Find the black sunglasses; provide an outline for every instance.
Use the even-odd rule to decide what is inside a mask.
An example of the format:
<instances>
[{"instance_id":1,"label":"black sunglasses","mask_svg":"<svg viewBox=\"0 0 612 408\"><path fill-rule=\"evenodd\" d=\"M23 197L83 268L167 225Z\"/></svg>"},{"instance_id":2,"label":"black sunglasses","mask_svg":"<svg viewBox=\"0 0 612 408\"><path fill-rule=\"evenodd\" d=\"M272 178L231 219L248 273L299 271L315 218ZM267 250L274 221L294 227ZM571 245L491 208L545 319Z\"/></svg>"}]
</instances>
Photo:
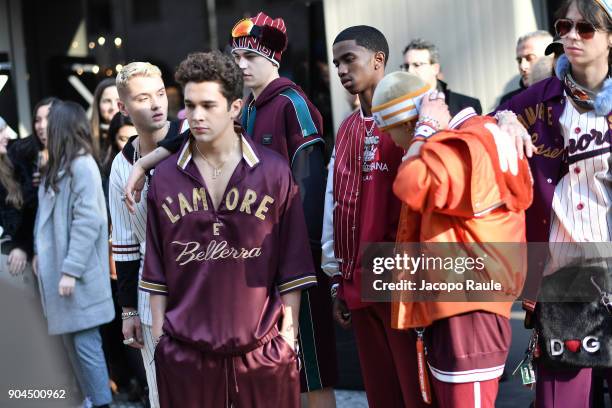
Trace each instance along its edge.
<instances>
[{"instance_id":1,"label":"black sunglasses","mask_svg":"<svg viewBox=\"0 0 612 408\"><path fill-rule=\"evenodd\" d=\"M577 34L583 39L588 40L593 38L596 30L596 27L592 24L588 22L584 21L575 21L568 19L558 19L554 25L556 32L559 37L564 37L575 27Z\"/></svg>"}]
</instances>

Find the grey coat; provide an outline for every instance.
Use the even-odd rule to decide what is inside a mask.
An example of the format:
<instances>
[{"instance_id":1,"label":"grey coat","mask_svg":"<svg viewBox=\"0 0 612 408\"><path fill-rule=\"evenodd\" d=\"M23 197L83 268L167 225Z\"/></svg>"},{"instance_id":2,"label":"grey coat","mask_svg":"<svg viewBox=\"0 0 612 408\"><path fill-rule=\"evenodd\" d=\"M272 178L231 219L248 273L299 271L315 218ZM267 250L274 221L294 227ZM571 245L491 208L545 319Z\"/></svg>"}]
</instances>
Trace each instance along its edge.
<instances>
[{"instance_id":1,"label":"grey coat","mask_svg":"<svg viewBox=\"0 0 612 408\"><path fill-rule=\"evenodd\" d=\"M35 231L35 250L38 257L38 273L39 287L44 311L47 318L49 333L53 335L75 332L101 325L114 319L114 310L110 286L109 269L107 213L99 169L93 158L88 155L78 157L71 165L71 175L64 173L58 184L59 191L55 193L52 189L45 191L43 179L38 192L39 203ZM59 297L59 283L62 273L77 277L73 295L65 297Z\"/></svg>"}]
</instances>

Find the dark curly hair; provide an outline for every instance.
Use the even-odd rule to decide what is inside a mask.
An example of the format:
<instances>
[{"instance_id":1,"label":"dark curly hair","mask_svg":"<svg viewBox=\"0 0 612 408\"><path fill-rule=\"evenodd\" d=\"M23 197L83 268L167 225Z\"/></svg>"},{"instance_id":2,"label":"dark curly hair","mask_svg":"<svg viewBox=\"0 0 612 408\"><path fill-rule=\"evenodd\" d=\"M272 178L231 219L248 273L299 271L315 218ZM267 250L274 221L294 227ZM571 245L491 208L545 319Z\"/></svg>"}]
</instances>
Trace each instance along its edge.
<instances>
[{"instance_id":1,"label":"dark curly hair","mask_svg":"<svg viewBox=\"0 0 612 408\"><path fill-rule=\"evenodd\" d=\"M207 53L201 52L189 54L187 58L181 62L175 73L175 80L184 88L188 82L216 82L220 84L221 88L221 92L228 102L228 106L237 99L243 98L243 80L242 71L231 57L219 51L215 50Z\"/></svg>"}]
</instances>

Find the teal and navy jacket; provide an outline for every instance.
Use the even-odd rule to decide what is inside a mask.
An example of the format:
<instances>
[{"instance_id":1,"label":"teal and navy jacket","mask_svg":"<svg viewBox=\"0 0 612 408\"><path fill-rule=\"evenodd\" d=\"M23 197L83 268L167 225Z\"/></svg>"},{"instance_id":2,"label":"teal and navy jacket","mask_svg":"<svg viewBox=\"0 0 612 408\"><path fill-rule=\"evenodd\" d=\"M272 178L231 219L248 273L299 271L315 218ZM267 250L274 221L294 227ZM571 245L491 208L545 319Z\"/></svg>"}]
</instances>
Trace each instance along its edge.
<instances>
[{"instance_id":1,"label":"teal and navy jacket","mask_svg":"<svg viewBox=\"0 0 612 408\"><path fill-rule=\"evenodd\" d=\"M323 123L322 117L318 110L310 101L299 86L287 79L280 77L271 82L256 99L250 94L245 101L241 120L243 129L254 141L275 151L287 159L299 188L312 249L317 266L320 262L321 238L326 175L326 170L324 158Z\"/></svg>"}]
</instances>

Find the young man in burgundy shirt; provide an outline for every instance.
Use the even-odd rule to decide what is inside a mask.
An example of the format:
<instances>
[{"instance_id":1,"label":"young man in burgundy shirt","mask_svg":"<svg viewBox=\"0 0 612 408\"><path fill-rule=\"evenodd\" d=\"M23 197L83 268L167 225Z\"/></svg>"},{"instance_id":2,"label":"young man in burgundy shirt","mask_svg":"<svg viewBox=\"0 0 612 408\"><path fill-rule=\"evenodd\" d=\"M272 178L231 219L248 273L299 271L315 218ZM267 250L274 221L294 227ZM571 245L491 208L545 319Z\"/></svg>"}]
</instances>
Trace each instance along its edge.
<instances>
[{"instance_id":1,"label":"young man in burgundy shirt","mask_svg":"<svg viewBox=\"0 0 612 408\"><path fill-rule=\"evenodd\" d=\"M299 405L299 378L295 347L301 290L316 284L298 191L286 161L277 154L236 133L232 125L242 106L242 74L231 58L216 52L191 54L178 68L175 79L183 86L190 132L181 149L157 166L148 193L147 247L141 289L150 292L154 336L161 339L154 353L161 407L244 406L265 406L294 407Z\"/></svg>"},{"instance_id":2,"label":"young man in burgundy shirt","mask_svg":"<svg viewBox=\"0 0 612 408\"><path fill-rule=\"evenodd\" d=\"M239 20L232 29L231 38L232 55L242 71L244 84L251 92L245 101L241 119L243 129L252 140L277 152L288 162L298 187L310 242L312 258L316 264L318 285L303 293L299 317L300 327L299 342L303 364L300 374L302 392L307 393L309 405L313 408L328 408L336 406L333 388L337 380L336 353L331 303L329 296L329 280L318 265L321 255L321 234L326 170L324 157L323 124L321 115L299 86L287 78L280 77L278 71L288 39L284 20L280 18L273 19L260 11L256 16ZM182 146L184 134L173 138L167 138L159 143L160 148L138 161L134 167L130 180L144 173L143 168L148 169ZM128 205L131 199L131 193L127 192Z\"/></svg>"},{"instance_id":3,"label":"young man in burgundy shirt","mask_svg":"<svg viewBox=\"0 0 612 408\"><path fill-rule=\"evenodd\" d=\"M404 152L378 129L371 112L372 97L377 84L383 78L388 55L388 44L383 34L377 29L367 26L353 26L340 32L333 43L333 60L342 84L351 94L359 96L361 108L344 120L337 134L333 167L328 179L328 189L333 183L333 201L326 206L324 226L324 269L333 276L334 317L342 327L354 329L369 406L374 408L399 407L420 407L425 405L419 396L415 354L416 338L413 333L396 330L391 327L391 307L389 303L367 303L361 301L361 284L362 276L360 250L366 242L395 242L401 204L392 192L392 186Z\"/></svg>"}]
</instances>

